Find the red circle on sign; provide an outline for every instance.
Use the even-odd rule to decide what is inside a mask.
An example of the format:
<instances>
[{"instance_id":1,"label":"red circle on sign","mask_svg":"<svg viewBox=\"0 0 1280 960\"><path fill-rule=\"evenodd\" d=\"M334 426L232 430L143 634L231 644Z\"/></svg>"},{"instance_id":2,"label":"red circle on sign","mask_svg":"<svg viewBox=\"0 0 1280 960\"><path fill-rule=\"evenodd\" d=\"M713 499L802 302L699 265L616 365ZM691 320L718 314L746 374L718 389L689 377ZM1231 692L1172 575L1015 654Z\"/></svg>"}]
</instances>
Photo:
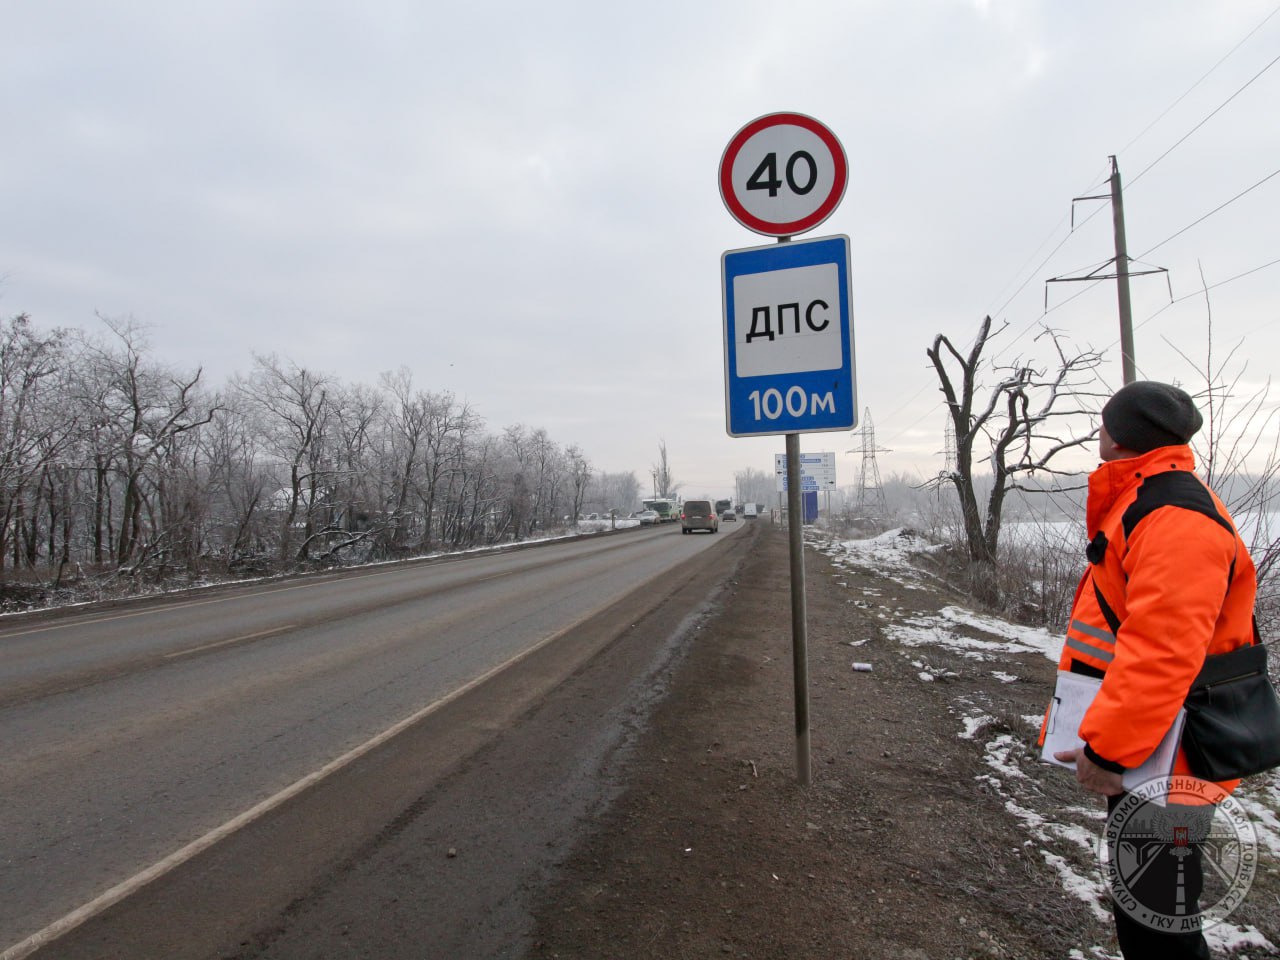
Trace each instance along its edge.
<instances>
[{"instance_id":1,"label":"red circle on sign","mask_svg":"<svg viewBox=\"0 0 1280 960\"><path fill-rule=\"evenodd\" d=\"M720 190L724 203L733 217L750 230L769 236L791 236L813 229L828 218L841 201L848 179L847 160L841 144L832 131L814 118L799 113L783 112L766 115L753 120L736 133L726 148L722 157L719 173ZM834 167L832 184L829 193L813 211L800 218L785 222L769 221L750 212L738 196L732 177L734 164L740 152L753 137L765 130L775 127L788 125L803 128L819 138L828 149Z\"/></svg>"}]
</instances>

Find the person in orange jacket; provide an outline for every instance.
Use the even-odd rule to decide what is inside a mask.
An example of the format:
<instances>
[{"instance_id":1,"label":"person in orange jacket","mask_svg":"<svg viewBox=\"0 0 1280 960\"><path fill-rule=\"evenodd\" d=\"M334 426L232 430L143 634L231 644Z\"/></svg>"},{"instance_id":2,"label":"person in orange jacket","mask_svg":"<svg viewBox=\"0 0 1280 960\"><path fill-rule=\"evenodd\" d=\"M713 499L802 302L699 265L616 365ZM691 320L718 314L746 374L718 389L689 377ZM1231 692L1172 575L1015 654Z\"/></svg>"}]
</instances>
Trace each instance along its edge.
<instances>
[{"instance_id":1,"label":"person in orange jacket","mask_svg":"<svg viewBox=\"0 0 1280 960\"><path fill-rule=\"evenodd\" d=\"M1207 655L1226 652L1253 641L1253 606L1257 588L1255 566L1222 501L1194 474L1195 462L1189 442L1203 421L1191 397L1179 388L1150 380L1125 385L1104 405L1099 440L1100 466L1090 475L1087 504L1088 566L1077 588L1059 669L1102 678L1101 687L1079 726L1083 748L1054 754L1058 760L1075 763L1077 781L1085 790L1106 796L1113 812L1124 796L1123 772L1144 762L1170 729ZM1118 906L1113 910L1122 953L1128 960L1150 957L1207 959L1210 955L1200 930L1177 934L1155 931ZM1200 849L1193 843L1190 851L1151 865L1153 875L1168 866L1163 882L1178 883L1194 914L1202 886ZM1179 751L1173 773L1191 776L1185 756ZM1228 793L1239 782L1219 784Z\"/></svg>"}]
</instances>

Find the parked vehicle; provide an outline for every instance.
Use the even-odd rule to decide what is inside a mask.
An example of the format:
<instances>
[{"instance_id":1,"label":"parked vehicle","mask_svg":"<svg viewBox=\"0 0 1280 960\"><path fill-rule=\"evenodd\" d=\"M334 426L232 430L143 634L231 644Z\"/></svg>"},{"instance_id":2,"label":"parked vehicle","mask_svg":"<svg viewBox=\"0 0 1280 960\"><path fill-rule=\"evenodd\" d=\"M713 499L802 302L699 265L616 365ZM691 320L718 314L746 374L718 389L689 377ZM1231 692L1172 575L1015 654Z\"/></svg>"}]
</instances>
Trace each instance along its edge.
<instances>
[{"instance_id":1,"label":"parked vehicle","mask_svg":"<svg viewBox=\"0 0 1280 960\"><path fill-rule=\"evenodd\" d=\"M686 534L696 530L706 530L712 533L718 532L719 520L711 501L707 500L686 500L681 508L680 517L682 533Z\"/></svg>"}]
</instances>

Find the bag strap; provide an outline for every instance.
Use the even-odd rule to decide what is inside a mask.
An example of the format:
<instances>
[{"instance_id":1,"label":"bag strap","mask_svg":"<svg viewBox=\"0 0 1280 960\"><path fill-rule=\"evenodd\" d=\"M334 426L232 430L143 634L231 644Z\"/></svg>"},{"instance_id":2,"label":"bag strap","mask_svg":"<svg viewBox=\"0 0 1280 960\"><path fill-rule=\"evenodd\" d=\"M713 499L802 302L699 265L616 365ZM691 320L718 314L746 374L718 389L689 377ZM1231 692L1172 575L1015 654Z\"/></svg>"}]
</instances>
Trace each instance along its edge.
<instances>
[{"instance_id":1,"label":"bag strap","mask_svg":"<svg viewBox=\"0 0 1280 960\"><path fill-rule=\"evenodd\" d=\"M1233 583L1241 540L1239 533L1235 526L1215 510L1212 514L1204 513L1231 533L1233 538L1233 557L1228 569L1227 586L1224 596L1224 603ZM1091 568L1090 577L1101 612L1113 634L1118 635L1121 621L1104 597ZM1131 525L1136 526L1137 522L1156 509L1169 506L1185 509L1193 509L1182 503L1170 502L1144 509L1131 519L1132 505L1127 511L1121 528L1124 535L1124 544L1127 549L1128 535ZM1112 547L1100 530L1098 535L1090 544L1086 553L1092 567L1100 566L1104 561L1106 552ZM1261 642L1257 628L1255 612L1253 628L1255 642ZM1190 474L1200 486L1208 490L1207 485L1194 474Z\"/></svg>"},{"instance_id":2,"label":"bag strap","mask_svg":"<svg viewBox=\"0 0 1280 960\"><path fill-rule=\"evenodd\" d=\"M1108 604L1091 572L1091 580L1096 598L1103 616L1114 635L1118 635L1119 630L1121 625L1121 621L1110 605Z\"/></svg>"}]
</instances>

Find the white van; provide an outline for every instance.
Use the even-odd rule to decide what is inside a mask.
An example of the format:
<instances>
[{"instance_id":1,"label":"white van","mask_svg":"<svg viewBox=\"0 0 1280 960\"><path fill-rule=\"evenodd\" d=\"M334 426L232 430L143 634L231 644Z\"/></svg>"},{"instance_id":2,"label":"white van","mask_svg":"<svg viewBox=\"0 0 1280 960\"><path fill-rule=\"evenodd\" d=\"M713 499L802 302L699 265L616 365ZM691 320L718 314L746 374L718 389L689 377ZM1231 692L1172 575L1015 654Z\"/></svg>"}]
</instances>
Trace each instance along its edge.
<instances>
[{"instance_id":1,"label":"white van","mask_svg":"<svg viewBox=\"0 0 1280 960\"><path fill-rule=\"evenodd\" d=\"M753 502L744 503L743 512L744 518L748 518L753 519L757 518L757 504Z\"/></svg>"}]
</instances>

